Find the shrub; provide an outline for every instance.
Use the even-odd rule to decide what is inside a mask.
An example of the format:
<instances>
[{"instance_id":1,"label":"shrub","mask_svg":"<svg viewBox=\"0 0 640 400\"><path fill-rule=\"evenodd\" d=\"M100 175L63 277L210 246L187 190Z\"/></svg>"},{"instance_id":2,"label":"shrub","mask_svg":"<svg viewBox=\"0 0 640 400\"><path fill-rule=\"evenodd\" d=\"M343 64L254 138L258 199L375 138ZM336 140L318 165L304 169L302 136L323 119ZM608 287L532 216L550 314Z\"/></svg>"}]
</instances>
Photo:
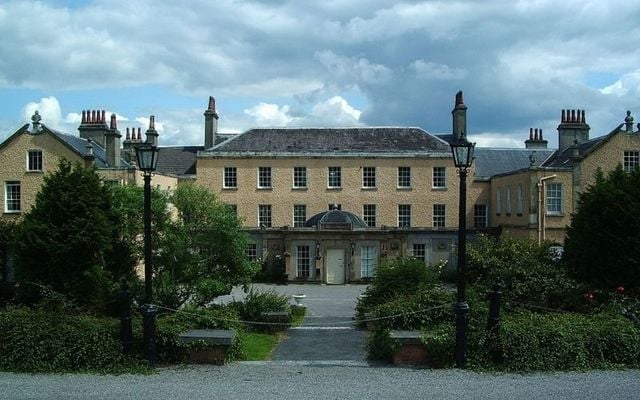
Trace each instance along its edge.
<instances>
[{"instance_id":1,"label":"shrub","mask_svg":"<svg viewBox=\"0 0 640 400\"><path fill-rule=\"evenodd\" d=\"M500 344L502 363L496 367L508 371L575 370L612 367L637 367L640 363L640 330L636 329L631 322L618 315L604 314L589 316L573 314L540 314L524 312L507 317L501 326Z\"/></svg>"},{"instance_id":2,"label":"shrub","mask_svg":"<svg viewBox=\"0 0 640 400\"><path fill-rule=\"evenodd\" d=\"M86 316L72 316L61 313L16 308L0 311L0 369L5 371L36 372L76 372L81 371L104 372L120 372L143 371L145 366L141 361L122 355L122 345L119 338L119 320Z\"/></svg>"},{"instance_id":3,"label":"shrub","mask_svg":"<svg viewBox=\"0 0 640 400\"><path fill-rule=\"evenodd\" d=\"M419 290L433 288L438 282L438 273L434 267L427 266L422 262L412 257L406 257L383 262L378 268L374 279L364 293L364 297L360 304L361 307L368 308L388 301L402 295L415 293Z\"/></svg>"},{"instance_id":4,"label":"shrub","mask_svg":"<svg viewBox=\"0 0 640 400\"><path fill-rule=\"evenodd\" d=\"M369 359L375 360L390 361L393 354L399 350L399 345L398 341L390 338L390 329L376 329L369 337L367 343L367 354Z\"/></svg>"},{"instance_id":5,"label":"shrub","mask_svg":"<svg viewBox=\"0 0 640 400\"><path fill-rule=\"evenodd\" d=\"M245 298L242 302L234 302L229 305L237 311L241 319L247 321L263 321L263 313L278 311L290 311L289 298L285 295L280 295L274 290L263 291L255 290L252 286Z\"/></svg>"},{"instance_id":6,"label":"shrub","mask_svg":"<svg viewBox=\"0 0 640 400\"><path fill-rule=\"evenodd\" d=\"M488 291L500 277L502 281L504 300L525 303L538 306L571 310L576 310L584 303L582 297L586 290L584 286L572 279L563 264L552 259L549 250L549 244L539 245L531 240L519 239L508 236L504 236L498 239L485 236L481 236L475 244L469 248L467 277L469 281L481 291Z\"/></svg>"},{"instance_id":7,"label":"shrub","mask_svg":"<svg viewBox=\"0 0 640 400\"><path fill-rule=\"evenodd\" d=\"M373 318L376 318L375 325L379 327L393 329L419 329L448 320L452 320L453 315L452 310L453 298L453 294L440 288L432 288L430 289L424 289L414 294L401 296L382 304L376 306L371 309L370 314Z\"/></svg>"},{"instance_id":8,"label":"shrub","mask_svg":"<svg viewBox=\"0 0 640 400\"><path fill-rule=\"evenodd\" d=\"M238 322L239 317L236 311L226 307L205 309L187 308L181 313L165 314L158 317L157 322L157 334L156 343L159 362L171 362L182 361L185 350L194 348L215 347L215 345L205 345L197 342L185 344L180 342L179 335L191 329L232 329L236 331L236 341L225 353L226 360L242 359L244 355L244 330L242 324Z\"/></svg>"}]
</instances>

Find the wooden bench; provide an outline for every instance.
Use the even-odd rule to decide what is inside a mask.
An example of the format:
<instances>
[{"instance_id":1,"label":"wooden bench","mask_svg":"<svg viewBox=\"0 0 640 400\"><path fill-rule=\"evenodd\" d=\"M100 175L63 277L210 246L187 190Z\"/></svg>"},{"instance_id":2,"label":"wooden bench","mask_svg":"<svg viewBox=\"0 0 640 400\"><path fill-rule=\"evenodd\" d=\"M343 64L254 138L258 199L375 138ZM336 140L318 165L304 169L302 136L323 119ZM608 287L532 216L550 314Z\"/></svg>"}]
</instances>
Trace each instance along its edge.
<instances>
[{"instance_id":1,"label":"wooden bench","mask_svg":"<svg viewBox=\"0 0 640 400\"><path fill-rule=\"evenodd\" d=\"M180 343L186 344L196 342L206 344L201 348L195 348L186 350L185 355L187 361L191 363L223 365L225 361L226 350L235 343L236 337L236 332L232 330L197 329L195 330L190 330L181 334L179 338Z\"/></svg>"},{"instance_id":2,"label":"wooden bench","mask_svg":"<svg viewBox=\"0 0 640 400\"><path fill-rule=\"evenodd\" d=\"M400 345L399 350L393 354L392 361L394 365L422 365L427 364L429 359L427 351L420 339L423 334L421 331L415 330L394 330L390 332L390 338L396 340Z\"/></svg>"}]
</instances>

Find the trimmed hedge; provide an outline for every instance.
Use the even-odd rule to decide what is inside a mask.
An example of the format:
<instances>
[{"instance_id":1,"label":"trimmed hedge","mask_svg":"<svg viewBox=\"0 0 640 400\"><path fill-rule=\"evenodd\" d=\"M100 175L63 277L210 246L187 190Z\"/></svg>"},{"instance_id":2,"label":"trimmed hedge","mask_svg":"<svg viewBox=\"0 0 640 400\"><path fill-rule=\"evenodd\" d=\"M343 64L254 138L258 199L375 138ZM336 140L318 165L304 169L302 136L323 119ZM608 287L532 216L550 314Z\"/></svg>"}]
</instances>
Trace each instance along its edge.
<instances>
[{"instance_id":1,"label":"trimmed hedge","mask_svg":"<svg viewBox=\"0 0 640 400\"><path fill-rule=\"evenodd\" d=\"M439 288L422 290L415 294L402 296L385 303L372 307L369 314L375 318L386 318L377 320L374 323L376 327L392 329L400 329L404 330L419 329L449 320L453 321L452 305L454 301L454 294Z\"/></svg>"},{"instance_id":2,"label":"trimmed hedge","mask_svg":"<svg viewBox=\"0 0 640 400\"><path fill-rule=\"evenodd\" d=\"M0 310L0 370L20 372L76 372L81 371L111 373L142 371L146 370L143 361L122 355L122 345L119 338L119 321L115 319L86 316L71 316L60 313L32 310L23 308Z\"/></svg>"},{"instance_id":3,"label":"trimmed hedge","mask_svg":"<svg viewBox=\"0 0 640 400\"><path fill-rule=\"evenodd\" d=\"M640 364L640 330L625 318L612 314L583 315L573 314L540 314L529 312L508 315L501 325L498 344L475 322L471 322L468 338L468 365L473 368L477 368L515 372L603 369L608 368L637 368ZM454 324L442 324L426 331L422 339L435 366L453 366Z\"/></svg>"}]
</instances>

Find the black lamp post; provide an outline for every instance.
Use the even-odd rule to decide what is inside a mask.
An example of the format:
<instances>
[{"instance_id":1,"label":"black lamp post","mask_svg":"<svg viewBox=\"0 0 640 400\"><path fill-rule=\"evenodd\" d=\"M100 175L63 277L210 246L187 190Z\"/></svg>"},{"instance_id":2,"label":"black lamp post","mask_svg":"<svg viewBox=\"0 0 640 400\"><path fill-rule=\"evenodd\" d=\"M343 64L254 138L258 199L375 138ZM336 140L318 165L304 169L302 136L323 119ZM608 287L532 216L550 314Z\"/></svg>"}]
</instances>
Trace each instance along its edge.
<instances>
[{"instance_id":1,"label":"black lamp post","mask_svg":"<svg viewBox=\"0 0 640 400\"><path fill-rule=\"evenodd\" d=\"M157 314L157 309L152 303L152 250L151 227L151 177L156 168L158 157L158 147L147 144L143 144L135 149L139 168L143 172L144 180L144 247L145 269L145 290L144 305L142 306L143 318L143 327L144 353L145 357L152 366L156 361L156 353L155 338L156 334L155 323L155 318Z\"/></svg>"},{"instance_id":2,"label":"black lamp post","mask_svg":"<svg viewBox=\"0 0 640 400\"><path fill-rule=\"evenodd\" d=\"M459 203L458 255L457 276L457 294L456 303L454 307L456 318L456 335L455 358L457 368L465 368L465 364L467 343L467 322L469 311L469 307L465 300L465 281L466 259L466 184L468 169L472 166L475 143L468 142L464 137L450 143L453 156L454 164L458 171L460 178Z\"/></svg>"}]
</instances>

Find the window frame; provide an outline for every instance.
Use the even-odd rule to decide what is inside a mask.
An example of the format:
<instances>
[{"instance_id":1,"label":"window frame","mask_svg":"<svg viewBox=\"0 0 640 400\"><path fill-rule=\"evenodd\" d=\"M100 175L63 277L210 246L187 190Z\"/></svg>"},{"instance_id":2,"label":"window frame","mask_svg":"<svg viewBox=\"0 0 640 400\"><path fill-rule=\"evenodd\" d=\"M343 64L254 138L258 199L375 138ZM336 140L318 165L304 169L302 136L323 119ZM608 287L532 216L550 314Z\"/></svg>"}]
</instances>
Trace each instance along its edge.
<instances>
[{"instance_id":1,"label":"window frame","mask_svg":"<svg viewBox=\"0 0 640 400\"><path fill-rule=\"evenodd\" d=\"M399 166L397 172L397 189L409 189L412 187L411 180L411 167L407 166Z\"/></svg>"},{"instance_id":2,"label":"window frame","mask_svg":"<svg viewBox=\"0 0 640 400\"><path fill-rule=\"evenodd\" d=\"M361 278L372 278L375 276L375 272L378 266L378 257L377 246L373 245L361 245L360 248L360 264L361 269L360 274ZM367 250L365 253L365 248Z\"/></svg>"},{"instance_id":3,"label":"window frame","mask_svg":"<svg viewBox=\"0 0 640 400\"><path fill-rule=\"evenodd\" d=\"M267 228L272 227L272 208L271 204L258 204L258 227L263 228L261 227Z\"/></svg>"},{"instance_id":4,"label":"window frame","mask_svg":"<svg viewBox=\"0 0 640 400\"><path fill-rule=\"evenodd\" d=\"M237 189L238 185L237 172L237 167L224 167L223 172L223 189ZM228 184L230 183L235 183L232 185Z\"/></svg>"},{"instance_id":5,"label":"window frame","mask_svg":"<svg viewBox=\"0 0 640 400\"><path fill-rule=\"evenodd\" d=\"M377 186L376 167L366 166L362 168L362 189L375 189Z\"/></svg>"},{"instance_id":6,"label":"window frame","mask_svg":"<svg viewBox=\"0 0 640 400\"><path fill-rule=\"evenodd\" d=\"M488 208L486 204L474 204L474 228L488 228ZM480 225L478 221L483 221ZM481 214L479 210L483 210Z\"/></svg>"},{"instance_id":7,"label":"window frame","mask_svg":"<svg viewBox=\"0 0 640 400\"><path fill-rule=\"evenodd\" d=\"M402 228L406 228L411 227L411 204L398 204L397 211L397 217L398 227ZM405 223L403 225L403 219Z\"/></svg>"},{"instance_id":8,"label":"window frame","mask_svg":"<svg viewBox=\"0 0 640 400\"><path fill-rule=\"evenodd\" d=\"M292 187L295 189L307 189L308 179L307 168L304 166L293 167L293 178Z\"/></svg>"},{"instance_id":9,"label":"window frame","mask_svg":"<svg viewBox=\"0 0 640 400\"><path fill-rule=\"evenodd\" d=\"M297 245L296 248L296 277L301 278L311 278L311 250L309 245ZM304 262L301 264L301 260Z\"/></svg>"},{"instance_id":10,"label":"window frame","mask_svg":"<svg viewBox=\"0 0 640 400\"><path fill-rule=\"evenodd\" d=\"M413 243L412 246L412 254L411 252L412 257L426 264L427 262L427 247L426 243L422 242L418 243ZM422 254L416 254L416 252L420 253Z\"/></svg>"},{"instance_id":11,"label":"window frame","mask_svg":"<svg viewBox=\"0 0 640 400\"><path fill-rule=\"evenodd\" d=\"M256 261L258 260L257 253L257 243L247 243L246 247L245 248L245 255L249 261Z\"/></svg>"},{"instance_id":12,"label":"window frame","mask_svg":"<svg viewBox=\"0 0 640 400\"><path fill-rule=\"evenodd\" d=\"M329 166L327 170L328 173L327 178L327 189L342 189L341 180L341 166Z\"/></svg>"},{"instance_id":13,"label":"window frame","mask_svg":"<svg viewBox=\"0 0 640 400\"><path fill-rule=\"evenodd\" d=\"M26 172L44 172L44 152L40 149L27 149L26 164ZM39 168L33 168L33 163L37 167L39 162Z\"/></svg>"},{"instance_id":14,"label":"window frame","mask_svg":"<svg viewBox=\"0 0 640 400\"><path fill-rule=\"evenodd\" d=\"M630 172L639 167L640 165L640 151L632 150L628 150L623 152L623 168L625 172Z\"/></svg>"},{"instance_id":15,"label":"window frame","mask_svg":"<svg viewBox=\"0 0 640 400\"><path fill-rule=\"evenodd\" d=\"M447 184L446 186L447 180L446 167L438 166L434 166L432 169L432 189L447 189Z\"/></svg>"},{"instance_id":16,"label":"window frame","mask_svg":"<svg viewBox=\"0 0 640 400\"><path fill-rule=\"evenodd\" d=\"M363 219L365 223L367 223L368 228L369 227L376 227L377 219L377 208L376 204L363 204ZM373 211L373 214L371 214L371 211Z\"/></svg>"},{"instance_id":17,"label":"window frame","mask_svg":"<svg viewBox=\"0 0 640 400\"><path fill-rule=\"evenodd\" d=\"M272 171L272 167L258 167L257 176L257 184L258 189L272 189L273 180Z\"/></svg>"},{"instance_id":18,"label":"window frame","mask_svg":"<svg viewBox=\"0 0 640 400\"><path fill-rule=\"evenodd\" d=\"M501 188L497 188L496 191L496 215L501 215L502 201L501 203L502 197L501 192Z\"/></svg>"},{"instance_id":19,"label":"window frame","mask_svg":"<svg viewBox=\"0 0 640 400\"><path fill-rule=\"evenodd\" d=\"M307 210L306 204L294 204L293 207L293 227L297 228L298 227L304 227L304 223L306 222L306 218ZM299 211L302 210L302 211L301 215L298 211Z\"/></svg>"},{"instance_id":20,"label":"window frame","mask_svg":"<svg viewBox=\"0 0 640 400\"><path fill-rule=\"evenodd\" d=\"M524 206L524 195L523 188L522 184L519 184L517 190L517 196L516 211L518 216L520 216L523 214Z\"/></svg>"},{"instance_id":21,"label":"window frame","mask_svg":"<svg viewBox=\"0 0 640 400\"><path fill-rule=\"evenodd\" d=\"M432 211L433 209L433 222L432 224L434 228L442 228L446 227L446 204L438 203L433 204Z\"/></svg>"},{"instance_id":22,"label":"window frame","mask_svg":"<svg viewBox=\"0 0 640 400\"><path fill-rule=\"evenodd\" d=\"M546 182L545 185L545 211L547 215L563 215L562 199L563 193L562 182Z\"/></svg>"},{"instance_id":23,"label":"window frame","mask_svg":"<svg viewBox=\"0 0 640 400\"><path fill-rule=\"evenodd\" d=\"M4 213L21 213L22 211L21 201L22 197L22 190L20 181L6 181L4 187L5 192L4 195ZM17 188L17 191L14 189Z\"/></svg>"},{"instance_id":24,"label":"window frame","mask_svg":"<svg viewBox=\"0 0 640 400\"><path fill-rule=\"evenodd\" d=\"M506 187L505 206L505 212L507 216L510 216L512 211L511 192L511 187L509 186Z\"/></svg>"}]
</instances>

